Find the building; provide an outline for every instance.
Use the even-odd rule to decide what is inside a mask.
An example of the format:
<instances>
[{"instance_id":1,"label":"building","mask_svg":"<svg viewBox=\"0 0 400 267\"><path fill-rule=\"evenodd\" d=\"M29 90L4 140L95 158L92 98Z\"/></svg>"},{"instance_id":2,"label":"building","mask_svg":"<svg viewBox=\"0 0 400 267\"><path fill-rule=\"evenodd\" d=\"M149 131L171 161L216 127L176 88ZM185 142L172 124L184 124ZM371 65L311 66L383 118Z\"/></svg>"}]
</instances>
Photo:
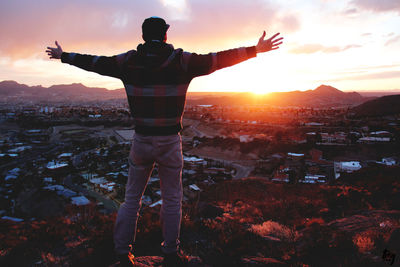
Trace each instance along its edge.
<instances>
[{"instance_id":1,"label":"building","mask_svg":"<svg viewBox=\"0 0 400 267\"><path fill-rule=\"evenodd\" d=\"M347 173L351 173L360 170L362 167L359 161L347 161L345 162L334 162L334 169L335 177L337 180L340 176L340 173L346 172Z\"/></svg>"},{"instance_id":2,"label":"building","mask_svg":"<svg viewBox=\"0 0 400 267\"><path fill-rule=\"evenodd\" d=\"M392 158L383 158L381 163L386 165L387 166L392 166L397 165L397 163L396 159Z\"/></svg>"},{"instance_id":3,"label":"building","mask_svg":"<svg viewBox=\"0 0 400 267\"><path fill-rule=\"evenodd\" d=\"M304 183L326 183L327 180L325 175L314 175L309 174L305 175L304 179L299 180L299 182Z\"/></svg>"}]
</instances>

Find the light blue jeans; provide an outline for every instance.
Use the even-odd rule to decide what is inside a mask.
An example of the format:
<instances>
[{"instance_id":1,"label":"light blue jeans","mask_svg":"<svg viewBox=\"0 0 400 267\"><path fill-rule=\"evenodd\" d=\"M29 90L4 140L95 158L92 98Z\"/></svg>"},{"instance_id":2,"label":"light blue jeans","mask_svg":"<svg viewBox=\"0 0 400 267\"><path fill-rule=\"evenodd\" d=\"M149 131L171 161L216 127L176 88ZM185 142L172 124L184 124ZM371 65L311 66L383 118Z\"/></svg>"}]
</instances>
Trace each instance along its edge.
<instances>
[{"instance_id":1,"label":"light blue jeans","mask_svg":"<svg viewBox=\"0 0 400 267\"><path fill-rule=\"evenodd\" d=\"M165 136L148 136L142 135L135 133L129 156L129 166L128 179L126 187L125 201L120 207L117 217L114 229L114 240L116 253L123 254L130 252L130 245L134 245L136 233L137 223L142 197L155 164L157 162L160 181L162 203L160 215L164 240L161 245L161 248L164 253L172 253L178 250L179 244L179 238L182 210L182 197L183 195L181 174L183 165L182 148L181 138L180 134Z\"/></svg>"}]
</instances>

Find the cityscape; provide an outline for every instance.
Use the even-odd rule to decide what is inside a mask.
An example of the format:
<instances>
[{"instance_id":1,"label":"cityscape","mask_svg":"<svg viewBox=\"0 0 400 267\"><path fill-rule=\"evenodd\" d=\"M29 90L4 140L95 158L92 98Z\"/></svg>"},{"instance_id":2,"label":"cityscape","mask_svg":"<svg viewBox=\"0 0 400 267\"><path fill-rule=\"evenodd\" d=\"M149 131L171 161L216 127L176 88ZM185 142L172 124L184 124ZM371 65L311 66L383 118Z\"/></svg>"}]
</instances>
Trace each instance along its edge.
<instances>
[{"instance_id":1,"label":"cityscape","mask_svg":"<svg viewBox=\"0 0 400 267\"><path fill-rule=\"evenodd\" d=\"M330 86L323 85L311 91L313 102L273 105L252 95L207 93L198 94L189 92L181 131L184 159L182 177L184 192L184 212L182 240L187 241L186 249L203 262L217 266L223 261L234 265L238 262L246 266L269 266L301 264L321 266L325 260L314 256L314 246L320 246L318 251L334 262L333 266L343 264L381 264L384 251L392 255L399 245L400 213L399 209L400 137L400 113L397 106L387 104L398 100L399 95L364 97L357 93L345 93ZM134 132L127 101L119 96L85 102L85 95L71 101L48 100L27 93L29 86L15 95L8 93L3 98L0 110L0 170L3 177L0 181L0 213L3 231L1 253L8 256L8 260L17 261L13 253L24 248L24 243L39 246L38 250L30 249L25 259L19 261L21 265L47 266L51 264L84 264L102 257L92 249L110 236L113 217L124 199L129 164L127 159ZM146 249L153 251L144 240L153 240L161 201L160 181L156 165L142 199L141 221L147 223L138 230L138 242ZM52 224L75 226L68 241L57 243L57 249L50 249L51 240L41 243L41 238L46 239L44 231L62 231ZM4 81L0 86L10 90L23 86L15 82ZM43 234L39 237L34 235L35 229ZM331 252L342 253L340 257L335 257ZM253 240L248 246L245 240ZM209 242L213 235L216 241ZM103 255L105 262L110 259Z\"/></svg>"}]
</instances>

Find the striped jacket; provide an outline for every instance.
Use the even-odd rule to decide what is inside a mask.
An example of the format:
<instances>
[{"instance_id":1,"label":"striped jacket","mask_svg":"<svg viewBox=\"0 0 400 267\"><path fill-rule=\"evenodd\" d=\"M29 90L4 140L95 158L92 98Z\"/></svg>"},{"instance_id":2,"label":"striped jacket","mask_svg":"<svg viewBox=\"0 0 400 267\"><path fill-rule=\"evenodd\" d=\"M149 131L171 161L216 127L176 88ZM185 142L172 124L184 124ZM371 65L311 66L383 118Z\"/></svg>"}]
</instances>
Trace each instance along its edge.
<instances>
[{"instance_id":1,"label":"striped jacket","mask_svg":"<svg viewBox=\"0 0 400 267\"><path fill-rule=\"evenodd\" d=\"M61 59L63 63L67 63L86 70L121 79L124 84L136 132L145 135L169 135L178 133L182 128L181 124L186 98L186 94L190 81L195 77L209 74L219 69L231 66L256 56L256 47L245 47L201 55L185 52L181 49L176 49L170 44L159 42L148 42L138 46L136 50L132 50L125 53L109 57L86 55L75 53L63 53Z\"/></svg>"}]
</instances>

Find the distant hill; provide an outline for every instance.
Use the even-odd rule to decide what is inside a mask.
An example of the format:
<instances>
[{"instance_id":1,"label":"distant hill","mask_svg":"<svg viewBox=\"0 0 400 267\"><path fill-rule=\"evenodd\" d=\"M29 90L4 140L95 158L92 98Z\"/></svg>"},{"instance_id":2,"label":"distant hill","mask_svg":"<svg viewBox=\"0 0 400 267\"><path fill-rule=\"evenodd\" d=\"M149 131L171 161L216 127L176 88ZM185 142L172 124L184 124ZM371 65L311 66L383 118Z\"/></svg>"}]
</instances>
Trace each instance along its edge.
<instances>
[{"instance_id":1,"label":"distant hill","mask_svg":"<svg viewBox=\"0 0 400 267\"><path fill-rule=\"evenodd\" d=\"M392 90L388 90L372 91L358 91L362 96L367 97L380 97L388 95L395 95L400 94L400 89L390 89Z\"/></svg>"},{"instance_id":2,"label":"distant hill","mask_svg":"<svg viewBox=\"0 0 400 267\"><path fill-rule=\"evenodd\" d=\"M400 94L394 95L385 96L375 99L366 102L358 106L354 107L351 111L356 117L363 117L367 116L371 117L376 116L382 116L396 114L400 114Z\"/></svg>"},{"instance_id":3,"label":"distant hill","mask_svg":"<svg viewBox=\"0 0 400 267\"><path fill-rule=\"evenodd\" d=\"M322 85L313 90L303 91L279 92L262 95L255 95L251 93L244 93L190 92L188 94L188 104L196 105L200 104L221 105L265 104L277 106L325 107L346 106L355 106L372 99L362 96L356 92L347 93L327 85ZM2 81L0 84L0 99L4 102L13 103L30 102L28 103L43 102L82 102L101 101L117 99L126 99L125 89L108 90L104 88L88 87L80 83L58 85L54 85L50 87L36 86L30 86L12 81Z\"/></svg>"},{"instance_id":4,"label":"distant hill","mask_svg":"<svg viewBox=\"0 0 400 267\"><path fill-rule=\"evenodd\" d=\"M100 101L119 98L125 98L125 89L109 90L102 88L97 88L87 87L79 83L64 85L54 85L50 87L36 86L29 86L24 84L20 84L14 81L2 81L0 84L0 96L3 101L12 102L37 102L44 101L48 102L89 101Z\"/></svg>"},{"instance_id":5,"label":"distant hill","mask_svg":"<svg viewBox=\"0 0 400 267\"><path fill-rule=\"evenodd\" d=\"M234 93L230 96L206 96L203 98L189 99L189 104L200 104L223 105L233 105L231 104L242 105L243 103L254 104L266 104L278 106L302 106L306 107L349 106L356 106L372 98L366 98L355 92L346 93L328 85L322 85L313 90L284 92L277 92L264 95L255 95L251 93Z\"/></svg>"}]
</instances>

